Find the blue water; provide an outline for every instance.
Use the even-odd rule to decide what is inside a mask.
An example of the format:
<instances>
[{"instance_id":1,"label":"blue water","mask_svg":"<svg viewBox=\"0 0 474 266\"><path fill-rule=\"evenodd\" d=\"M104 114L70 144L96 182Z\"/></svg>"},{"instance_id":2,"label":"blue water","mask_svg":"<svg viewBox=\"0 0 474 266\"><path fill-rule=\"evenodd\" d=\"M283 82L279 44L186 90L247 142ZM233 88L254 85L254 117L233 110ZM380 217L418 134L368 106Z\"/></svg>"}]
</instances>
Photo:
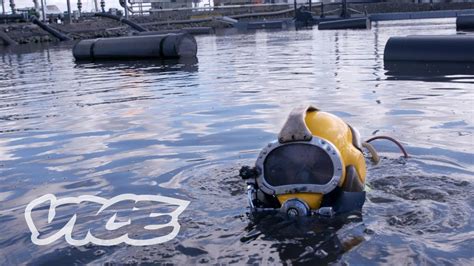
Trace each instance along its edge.
<instances>
[{"instance_id":1,"label":"blue water","mask_svg":"<svg viewBox=\"0 0 474 266\"><path fill-rule=\"evenodd\" d=\"M0 238L0 264L107 263L167 263L183 264L208 263L237 264L316 263L345 262L352 264L474 264L472 249L474 245L473 215L474 197L473 188L474 68L456 65L439 68L423 65L394 68L384 65L383 54L385 44L389 37L416 34L456 34L454 20L440 20L392 22L375 24L368 31L320 31L316 29L281 31L264 31L196 37L199 49L198 61L75 63L71 53L71 45L29 46L0 50L0 225L3 229ZM238 176L240 166L253 164L261 148L275 138L290 110L299 104L312 104L337 115L359 129L364 139L376 135L389 135L400 140L412 157L404 160L395 145L382 141L373 142L383 156L380 165L374 166L368 160L368 198L361 216L344 217L336 221L306 220L289 222L280 216L250 220L246 215L245 185ZM47 246L33 245L24 216L25 207L32 200L48 193L61 197L95 195L108 198L125 193L162 195L191 201L190 205L180 216L181 230L176 238L166 243L145 247L122 245L109 247L91 245L72 247L62 238Z\"/></svg>"}]
</instances>

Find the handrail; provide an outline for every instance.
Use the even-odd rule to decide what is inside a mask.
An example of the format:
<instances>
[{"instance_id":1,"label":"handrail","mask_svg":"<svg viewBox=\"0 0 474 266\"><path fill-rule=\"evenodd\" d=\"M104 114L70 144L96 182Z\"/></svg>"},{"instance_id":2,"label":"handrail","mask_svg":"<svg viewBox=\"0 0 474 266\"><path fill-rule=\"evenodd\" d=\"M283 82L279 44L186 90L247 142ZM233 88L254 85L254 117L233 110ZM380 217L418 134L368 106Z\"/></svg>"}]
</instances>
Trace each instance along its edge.
<instances>
[{"instance_id":1,"label":"handrail","mask_svg":"<svg viewBox=\"0 0 474 266\"><path fill-rule=\"evenodd\" d=\"M152 12L158 12L181 11L212 11L222 9L242 8L255 7L261 7L284 6L293 6L293 3L287 2L289 3L258 4L250 4L234 5L214 6L194 7L172 8L156 9L152 8L148 11ZM318 2L316 3L312 3L312 7L319 7L323 5L326 6L338 6L342 4L342 2L338 2L324 3ZM150 4L155 2L148 0L141 0L136 2L133 0L129 0L129 4ZM373 3L373 1L351 1L346 4L356 4ZM298 3L298 6L306 5L306 3Z\"/></svg>"}]
</instances>

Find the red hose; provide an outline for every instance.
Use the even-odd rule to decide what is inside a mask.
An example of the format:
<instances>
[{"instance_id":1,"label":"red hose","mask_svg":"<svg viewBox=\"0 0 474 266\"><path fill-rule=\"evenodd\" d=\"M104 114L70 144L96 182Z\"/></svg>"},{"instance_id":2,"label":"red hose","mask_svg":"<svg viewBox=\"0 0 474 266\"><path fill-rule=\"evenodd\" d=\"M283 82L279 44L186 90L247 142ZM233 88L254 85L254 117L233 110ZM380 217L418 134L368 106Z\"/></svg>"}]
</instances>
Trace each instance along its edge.
<instances>
[{"instance_id":1,"label":"red hose","mask_svg":"<svg viewBox=\"0 0 474 266\"><path fill-rule=\"evenodd\" d=\"M393 138L388 136L384 136L383 135L379 136L376 136L371 138L365 141L369 143L372 141L379 139L384 139L389 140L396 144L400 149L403 153L405 158L407 158L409 157L407 152L400 142Z\"/></svg>"}]
</instances>

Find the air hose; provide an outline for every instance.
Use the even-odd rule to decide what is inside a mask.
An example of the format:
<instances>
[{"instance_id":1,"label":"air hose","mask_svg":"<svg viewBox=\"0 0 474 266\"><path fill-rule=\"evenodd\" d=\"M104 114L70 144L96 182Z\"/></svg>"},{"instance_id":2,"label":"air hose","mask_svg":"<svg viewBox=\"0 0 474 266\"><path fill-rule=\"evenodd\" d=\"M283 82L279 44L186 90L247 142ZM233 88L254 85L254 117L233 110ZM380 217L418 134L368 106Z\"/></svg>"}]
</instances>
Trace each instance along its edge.
<instances>
[{"instance_id":1,"label":"air hose","mask_svg":"<svg viewBox=\"0 0 474 266\"><path fill-rule=\"evenodd\" d=\"M388 140L396 144L400 149L404 156L404 158L408 158L409 157L407 152L403 146L400 142L393 138L388 136L381 135L379 136L375 136L371 138L370 138L363 143L362 146L368 150L372 157L372 161L377 165L380 160L380 158L375 148L369 143L375 140L382 139Z\"/></svg>"},{"instance_id":2,"label":"air hose","mask_svg":"<svg viewBox=\"0 0 474 266\"><path fill-rule=\"evenodd\" d=\"M380 158L377 152L374 147L370 143L366 142L364 142L363 141L362 146L368 150L372 157L372 161L373 161L375 165L379 163L380 159Z\"/></svg>"}]
</instances>

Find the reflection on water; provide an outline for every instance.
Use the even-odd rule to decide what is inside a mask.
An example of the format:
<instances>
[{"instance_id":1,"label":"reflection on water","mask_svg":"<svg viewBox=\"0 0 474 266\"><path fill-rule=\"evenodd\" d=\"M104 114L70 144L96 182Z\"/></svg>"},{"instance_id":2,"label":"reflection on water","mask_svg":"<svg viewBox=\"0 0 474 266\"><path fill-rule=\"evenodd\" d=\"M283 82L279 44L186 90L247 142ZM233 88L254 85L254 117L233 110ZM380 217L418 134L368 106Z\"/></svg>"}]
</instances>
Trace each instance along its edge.
<instances>
[{"instance_id":1,"label":"reflection on water","mask_svg":"<svg viewBox=\"0 0 474 266\"><path fill-rule=\"evenodd\" d=\"M456 63L442 62L408 62L386 61L384 64L388 81L389 80L415 80L435 82L435 81L457 83L474 83L473 74L474 76L474 64L470 63L464 63L460 62Z\"/></svg>"},{"instance_id":2,"label":"reflection on water","mask_svg":"<svg viewBox=\"0 0 474 266\"><path fill-rule=\"evenodd\" d=\"M221 263L327 263L336 261L359 264L397 262L404 264L472 264L471 252L474 236L472 212L473 143L473 74L469 65L390 65L383 62L384 45L390 36L416 34L455 34L454 20L434 20L429 23L407 22L377 23L370 31L260 31L250 34L197 37L199 48L198 62L153 61L149 62L116 62L75 64L69 46L23 46L0 51L0 225L5 229L0 241L1 264L32 263L52 264L124 262ZM369 165L368 183L371 188L363 212L331 221L315 219L296 221L277 216L247 218L244 183L238 177L239 166L252 164L262 146L275 138L290 109L301 103L311 103L342 117L368 137L374 133L391 135L401 140L412 156L409 160L400 159L397 148L388 143L377 142L376 147L385 157L379 166ZM84 246L72 248L61 239L48 246L33 246L22 212L29 201L52 192L56 197L94 195L109 198L123 193L156 194L190 200L191 204L180 217L182 228L177 238L164 244L148 247L115 246L111 247Z\"/></svg>"},{"instance_id":3,"label":"reflection on water","mask_svg":"<svg viewBox=\"0 0 474 266\"><path fill-rule=\"evenodd\" d=\"M194 72L198 71L198 58L184 58L182 59L169 59L163 60L141 61L109 61L89 62L79 61L75 62L77 68L105 70L120 70L131 73L138 72L139 75L143 72L150 73L156 73L178 71L190 72Z\"/></svg>"}]
</instances>

